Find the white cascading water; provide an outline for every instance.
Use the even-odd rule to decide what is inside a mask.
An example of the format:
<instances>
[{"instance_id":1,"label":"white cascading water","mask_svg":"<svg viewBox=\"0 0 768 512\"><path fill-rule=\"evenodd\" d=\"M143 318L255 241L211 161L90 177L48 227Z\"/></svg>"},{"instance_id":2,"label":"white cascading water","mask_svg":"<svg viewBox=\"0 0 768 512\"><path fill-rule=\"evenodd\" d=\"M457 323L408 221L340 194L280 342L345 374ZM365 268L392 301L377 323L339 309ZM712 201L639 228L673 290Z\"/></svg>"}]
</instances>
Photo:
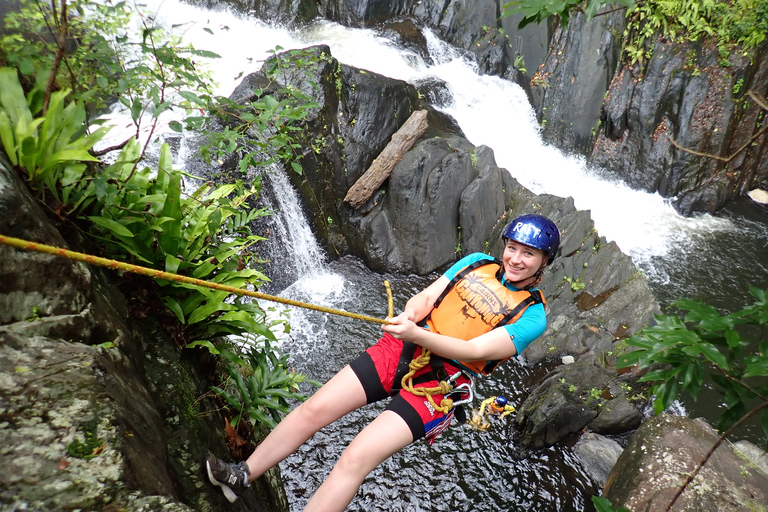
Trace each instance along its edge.
<instances>
[{"instance_id":1,"label":"white cascading water","mask_svg":"<svg viewBox=\"0 0 768 512\"><path fill-rule=\"evenodd\" d=\"M427 66L419 56L396 47L389 41L366 29L352 29L328 22L318 22L298 32L267 25L260 20L238 17L227 11L203 11L175 0L157 3L157 18L162 24L184 26L184 39L199 48L215 52L223 57L208 62L219 85L217 94L228 95L244 75L259 69L264 59L278 46L284 49L298 48L321 43L329 45L332 55L341 62L387 76L412 82L435 77L445 81L453 95L453 103L442 109L456 119L469 140L476 145L486 145L493 149L499 166L506 168L522 184L534 192L573 197L577 208L590 211L599 233L614 242L654 279L664 280L663 276L654 275L650 257L663 257L672 245L685 245L686 239L701 231L710 232L733 229L730 221L707 215L691 218L682 217L659 195L633 190L620 182L602 179L590 170L582 158L563 155L559 150L543 143L534 113L522 88L498 77L478 74L474 65L426 30L430 53L436 64Z\"/></svg>"}]
</instances>

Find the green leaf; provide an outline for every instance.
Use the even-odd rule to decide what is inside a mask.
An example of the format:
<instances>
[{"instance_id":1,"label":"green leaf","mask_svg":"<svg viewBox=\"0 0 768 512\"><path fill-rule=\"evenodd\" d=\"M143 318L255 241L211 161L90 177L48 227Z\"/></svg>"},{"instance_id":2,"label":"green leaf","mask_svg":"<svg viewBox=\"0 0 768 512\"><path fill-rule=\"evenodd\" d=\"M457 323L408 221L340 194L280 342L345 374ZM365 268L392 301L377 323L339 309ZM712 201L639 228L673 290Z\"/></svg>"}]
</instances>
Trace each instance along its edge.
<instances>
[{"instance_id":1,"label":"green leaf","mask_svg":"<svg viewBox=\"0 0 768 512\"><path fill-rule=\"evenodd\" d=\"M703 355L710 361L723 370L728 371L730 367L725 356L720 352L713 345L705 343L701 343L700 347Z\"/></svg>"},{"instance_id":2,"label":"green leaf","mask_svg":"<svg viewBox=\"0 0 768 512\"><path fill-rule=\"evenodd\" d=\"M22 88L19 82L16 69L3 66L0 70L0 106L7 114L12 125L17 125L22 124L27 127L32 121L32 115L28 108L27 101Z\"/></svg>"},{"instance_id":3,"label":"green leaf","mask_svg":"<svg viewBox=\"0 0 768 512\"><path fill-rule=\"evenodd\" d=\"M9 159L13 165L18 165L18 160L14 141L13 132L10 122L10 120L5 112L0 111L0 141L3 145Z\"/></svg>"},{"instance_id":4,"label":"green leaf","mask_svg":"<svg viewBox=\"0 0 768 512\"><path fill-rule=\"evenodd\" d=\"M96 216L89 216L88 218L93 222L98 225L108 230L117 236L122 237L129 238L133 238L133 233L120 223L108 218Z\"/></svg>"},{"instance_id":5,"label":"green leaf","mask_svg":"<svg viewBox=\"0 0 768 512\"><path fill-rule=\"evenodd\" d=\"M592 501L595 506L596 512L631 512L626 508L622 507L618 509L614 510L613 506L609 500L603 497L596 496L592 496Z\"/></svg>"},{"instance_id":6,"label":"green leaf","mask_svg":"<svg viewBox=\"0 0 768 512\"><path fill-rule=\"evenodd\" d=\"M260 411L256 409L249 411L249 415L252 421L256 420L267 425L267 426L271 428L276 428L277 424L273 419Z\"/></svg>"},{"instance_id":7,"label":"green leaf","mask_svg":"<svg viewBox=\"0 0 768 512\"><path fill-rule=\"evenodd\" d=\"M203 321L213 314L222 311L227 311L235 308L231 304L227 304L222 301L208 300L206 304L194 310L194 312L187 318L187 324L194 324Z\"/></svg>"},{"instance_id":8,"label":"green leaf","mask_svg":"<svg viewBox=\"0 0 768 512\"><path fill-rule=\"evenodd\" d=\"M172 297L166 295L161 297L161 299L165 304L177 317L182 324L184 323L184 314L182 309L178 302Z\"/></svg>"},{"instance_id":9,"label":"green leaf","mask_svg":"<svg viewBox=\"0 0 768 512\"><path fill-rule=\"evenodd\" d=\"M200 97L193 93L188 91L179 91L179 95L192 103L205 107L207 106L206 102L200 98Z\"/></svg>"},{"instance_id":10,"label":"green leaf","mask_svg":"<svg viewBox=\"0 0 768 512\"><path fill-rule=\"evenodd\" d=\"M202 50L192 50L191 53L198 56L209 58L220 58L222 57L218 54L210 51ZM211 33L213 32L207 29L207 28L203 30L205 30Z\"/></svg>"},{"instance_id":11,"label":"green leaf","mask_svg":"<svg viewBox=\"0 0 768 512\"><path fill-rule=\"evenodd\" d=\"M656 398L653 405L655 414L659 414L671 406L674 401L678 397L679 391L679 384L676 378L673 377L660 384L655 388Z\"/></svg>"},{"instance_id":12,"label":"green leaf","mask_svg":"<svg viewBox=\"0 0 768 512\"><path fill-rule=\"evenodd\" d=\"M194 348L198 347L205 348L213 355L218 355L219 353L218 349L208 340L198 340L188 344L185 348Z\"/></svg>"},{"instance_id":13,"label":"green leaf","mask_svg":"<svg viewBox=\"0 0 768 512\"><path fill-rule=\"evenodd\" d=\"M134 98L131 104L131 117L134 122L138 122L139 119L143 110L144 106L142 102L139 98Z\"/></svg>"},{"instance_id":14,"label":"green leaf","mask_svg":"<svg viewBox=\"0 0 768 512\"><path fill-rule=\"evenodd\" d=\"M165 263L165 271L171 273L176 273L181 263L180 259L170 254L166 254Z\"/></svg>"},{"instance_id":15,"label":"green leaf","mask_svg":"<svg viewBox=\"0 0 768 512\"><path fill-rule=\"evenodd\" d=\"M78 161L83 162L88 161L93 162L97 162L100 160L93 156L86 150L69 149L56 152L47 159L45 163L49 166L64 162L74 162Z\"/></svg>"}]
</instances>

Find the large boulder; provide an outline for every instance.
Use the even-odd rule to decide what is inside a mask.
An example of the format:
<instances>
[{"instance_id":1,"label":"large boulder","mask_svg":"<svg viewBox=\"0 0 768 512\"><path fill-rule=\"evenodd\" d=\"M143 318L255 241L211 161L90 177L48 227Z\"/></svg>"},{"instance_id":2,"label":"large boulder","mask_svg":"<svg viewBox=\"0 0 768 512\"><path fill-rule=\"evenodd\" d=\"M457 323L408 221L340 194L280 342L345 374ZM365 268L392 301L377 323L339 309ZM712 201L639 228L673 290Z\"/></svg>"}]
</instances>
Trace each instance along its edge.
<instances>
[{"instance_id":1,"label":"large boulder","mask_svg":"<svg viewBox=\"0 0 768 512\"><path fill-rule=\"evenodd\" d=\"M605 436L590 432L586 432L579 440L574 447L574 452L579 459L585 471L590 477L598 488L603 488L614 465L623 451L623 447L617 442Z\"/></svg>"},{"instance_id":2,"label":"large boulder","mask_svg":"<svg viewBox=\"0 0 768 512\"><path fill-rule=\"evenodd\" d=\"M536 211L555 220L563 236L559 255L546 273L541 286L549 308L549 328L523 355L533 364L571 354L582 363L568 370L603 367L605 371L580 372L577 392L559 396L543 384L540 392L534 389L518 417L527 447L536 448L557 442L589 424L600 433L617 433L638 427L640 415L619 387L607 403L584 409L582 396L593 389L604 390L616 375L612 369L620 340L642 329L658 309L646 279L616 245L598 236L588 212L576 210L571 198L532 194L495 163L491 148L474 146L455 128L455 122L425 106L413 85L338 64L325 46L308 49L320 59L314 75L289 84L307 91L318 105L305 124L304 144L312 149L302 159L303 175L291 174L316 231L335 254L353 254L364 260L370 268L384 272L410 272L425 274L443 268L465 254L479 251L499 256L501 231L515 216ZM345 194L414 110L429 109L429 129L394 167L387 181L357 210L343 202ZM231 99L251 99L259 84L267 83L261 72L245 78ZM319 84L316 90L303 86L303 79ZM556 420L546 411L559 410ZM286 72L283 79L294 78L298 75Z\"/></svg>"},{"instance_id":3,"label":"large boulder","mask_svg":"<svg viewBox=\"0 0 768 512\"><path fill-rule=\"evenodd\" d=\"M664 511L692 470L699 464L718 439L716 431L703 420L663 414L646 420L633 436L609 475L603 494L616 508L623 506L633 510L642 510L648 512ZM677 500L671 510L675 511L694 510L701 512L716 512L723 511L744 512L763 509L768 500L768 474L735 450L729 441L725 441L713 454L696 477Z\"/></svg>"},{"instance_id":4,"label":"large boulder","mask_svg":"<svg viewBox=\"0 0 768 512\"><path fill-rule=\"evenodd\" d=\"M551 372L534 388L518 410L515 421L518 426L516 436L521 447L528 449L537 449L554 444L587 428L596 433L606 435L624 433L635 429L641 424L642 414L630 400L636 396L636 378L631 374L617 375L615 370L603 366L594 360L582 360L575 363L561 366Z\"/></svg>"}]
</instances>

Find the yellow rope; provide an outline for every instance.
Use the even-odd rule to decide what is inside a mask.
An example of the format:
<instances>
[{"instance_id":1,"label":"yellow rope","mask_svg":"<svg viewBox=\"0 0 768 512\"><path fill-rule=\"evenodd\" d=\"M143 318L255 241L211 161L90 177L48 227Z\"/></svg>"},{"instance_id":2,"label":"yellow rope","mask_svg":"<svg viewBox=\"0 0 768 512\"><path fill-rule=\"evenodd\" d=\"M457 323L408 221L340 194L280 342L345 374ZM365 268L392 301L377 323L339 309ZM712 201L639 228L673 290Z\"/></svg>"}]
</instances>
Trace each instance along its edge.
<instances>
[{"instance_id":1,"label":"yellow rope","mask_svg":"<svg viewBox=\"0 0 768 512\"><path fill-rule=\"evenodd\" d=\"M437 405L431 395L440 394L447 395L453 388L452 384L447 381L439 381L438 386L434 387L423 387L415 388L413 385L413 377L416 372L429 364L431 354L428 350L424 349L422 353L411 361L409 365L410 372L404 376L401 382L402 388L417 396L426 396L434 409L446 414L453 408L453 400L449 398L443 398L439 406Z\"/></svg>"},{"instance_id":2,"label":"yellow rope","mask_svg":"<svg viewBox=\"0 0 768 512\"><path fill-rule=\"evenodd\" d=\"M153 278L185 283L211 289L225 291L232 293L303 308L380 324L388 324L387 320L325 307L266 294L259 292L237 288L221 284L171 273L100 257L77 252L11 237L0 235L0 243L20 249L28 250L43 253L105 267L145 275Z\"/></svg>"},{"instance_id":3,"label":"yellow rope","mask_svg":"<svg viewBox=\"0 0 768 512\"><path fill-rule=\"evenodd\" d=\"M380 324L388 324L387 320L316 305L243 289L181 275L158 270L60 248L16 238L0 235L0 243L20 249L33 251L105 267L148 276L152 278L185 283L206 288L213 289L293 306ZM445 397L438 406L431 396L435 394L446 394L452 390L452 385L446 381L441 381L438 386L414 388L412 383L413 375L428 364L430 359L430 351L424 350L420 356L411 361L409 373L401 379L403 388L417 396L426 396L433 407L447 415L453 406L453 400ZM384 281L388 297L389 318L393 316L393 301L389 281Z\"/></svg>"},{"instance_id":4,"label":"yellow rope","mask_svg":"<svg viewBox=\"0 0 768 512\"><path fill-rule=\"evenodd\" d=\"M394 317L394 311L392 291L391 292L390 283L386 280L384 280L384 284L387 295L388 301L388 318Z\"/></svg>"}]
</instances>

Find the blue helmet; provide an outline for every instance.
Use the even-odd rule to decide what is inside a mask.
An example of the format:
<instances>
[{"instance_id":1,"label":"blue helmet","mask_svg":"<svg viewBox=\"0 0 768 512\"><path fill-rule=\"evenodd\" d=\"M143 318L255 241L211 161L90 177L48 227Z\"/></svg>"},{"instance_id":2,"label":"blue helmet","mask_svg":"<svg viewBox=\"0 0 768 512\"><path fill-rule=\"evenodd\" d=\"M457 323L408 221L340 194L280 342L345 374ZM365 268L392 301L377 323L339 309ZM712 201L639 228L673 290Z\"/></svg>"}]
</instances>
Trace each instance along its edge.
<instances>
[{"instance_id":1,"label":"blue helmet","mask_svg":"<svg viewBox=\"0 0 768 512\"><path fill-rule=\"evenodd\" d=\"M560 236L559 231L555 224L548 218L537 214L526 214L516 218L507 225L502 234L502 239L510 239L529 246L542 250L548 258L547 265L550 265L554 261L560 242Z\"/></svg>"}]
</instances>

